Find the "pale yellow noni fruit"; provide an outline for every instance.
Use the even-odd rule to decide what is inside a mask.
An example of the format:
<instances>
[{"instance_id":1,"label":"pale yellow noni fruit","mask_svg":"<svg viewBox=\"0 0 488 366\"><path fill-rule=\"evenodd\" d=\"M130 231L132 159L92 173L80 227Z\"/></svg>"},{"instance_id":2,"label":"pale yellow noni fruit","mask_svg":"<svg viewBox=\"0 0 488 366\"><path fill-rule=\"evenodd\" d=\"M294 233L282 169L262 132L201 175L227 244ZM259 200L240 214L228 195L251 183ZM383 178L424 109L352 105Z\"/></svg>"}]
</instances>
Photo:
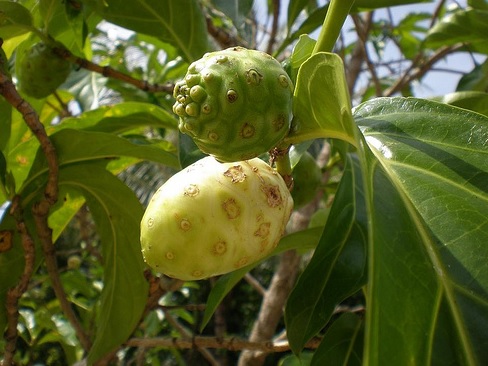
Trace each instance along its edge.
<instances>
[{"instance_id":1,"label":"pale yellow noni fruit","mask_svg":"<svg viewBox=\"0 0 488 366\"><path fill-rule=\"evenodd\" d=\"M171 177L152 197L141 222L141 245L144 259L149 266L161 273L184 280L196 280L227 273L262 259L274 249L282 236L293 207L293 200L281 176L265 162L257 158L251 160L229 163L220 163L212 157L205 157Z\"/></svg>"}]
</instances>

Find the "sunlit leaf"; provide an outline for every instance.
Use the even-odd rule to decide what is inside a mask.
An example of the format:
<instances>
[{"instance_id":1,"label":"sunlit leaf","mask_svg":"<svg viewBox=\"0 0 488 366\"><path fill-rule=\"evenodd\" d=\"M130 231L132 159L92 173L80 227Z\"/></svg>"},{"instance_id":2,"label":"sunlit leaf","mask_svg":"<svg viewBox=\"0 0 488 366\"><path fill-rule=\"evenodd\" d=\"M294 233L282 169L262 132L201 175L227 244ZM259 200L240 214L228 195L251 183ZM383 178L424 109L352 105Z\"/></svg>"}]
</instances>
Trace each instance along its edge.
<instances>
[{"instance_id":1,"label":"sunlit leaf","mask_svg":"<svg viewBox=\"0 0 488 366\"><path fill-rule=\"evenodd\" d=\"M293 108L294 116L298 121L287 139L290 143L294 143L317 138L336 138L355 144L355 129L351 113L350 101L347 88L342 61L337 54L319 52L303 63L299 71L293 99Z\"/></svg>"},{"instance_id":2,"label":"sunlit leaf","mask_svg":"<svg viewBox=\"0 0 488 366\"><path fill-rule=\"evenodd\" d=\"M486 54L488 53L488 44L486 41L486 35L488 31L488 11L476 9L463 9L455 12L451 15L443 18L428 32L425 42L427 47L438 48L444 46L454 45L460 43L468 44L470 51L474 51Z\"/></svg>"},{"instance_id":3,"label":"sunlit leaf","mask_svg":"<svg viewBox=\"0 0 488 366\"><path fill-rule=\"evenodd\" d=\"M460 92L450 93L443 96L444 97L436 98L435 100L448 104L480 113L488 117L488 93L484 92L470 91Z\"/></svg>"},{"instance_id":4,"label":"sunlit leaf","mask_svg":"<svg viewBox=\"0 0 488 366\"><path fill-rule=\"evenodd\" d=\"M407 365L411 359L424 364L440 364L478 365L488 363L488 268L485 264L488 253L488 117L443 104L410 98L380 98L359 106L354 114L371 152L365 147L362 160L369 219L369 266L367 294L367 308L365 361L370 365Z\"/></svg>"}]
</instances>

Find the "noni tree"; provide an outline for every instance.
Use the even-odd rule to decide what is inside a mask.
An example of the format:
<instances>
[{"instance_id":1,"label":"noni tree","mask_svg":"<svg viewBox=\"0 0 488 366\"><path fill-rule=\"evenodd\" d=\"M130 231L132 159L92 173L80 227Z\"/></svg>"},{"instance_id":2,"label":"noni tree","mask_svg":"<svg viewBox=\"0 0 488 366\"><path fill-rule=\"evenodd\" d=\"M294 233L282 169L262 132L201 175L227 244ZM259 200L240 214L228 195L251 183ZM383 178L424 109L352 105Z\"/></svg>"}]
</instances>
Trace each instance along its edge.
<instances>
[{"instance_id":1,"label":"noni tree","mask_svg":"<svg viewBox=\"0 0 488 366\"><path fill-rule=\"evenodd\" d=\"M2 364L173 365L478 365L488 364L488 173L488 3L484 0L453 1L377 0L286 1L158 0L136 1L108 0L0 0L0 327ZM458 75L452 85L443 89L432 84L437 71ZM462 68L443 61L462 57ZM428 97L418 86L433 90Z\"/></svg>"}]
</instances>

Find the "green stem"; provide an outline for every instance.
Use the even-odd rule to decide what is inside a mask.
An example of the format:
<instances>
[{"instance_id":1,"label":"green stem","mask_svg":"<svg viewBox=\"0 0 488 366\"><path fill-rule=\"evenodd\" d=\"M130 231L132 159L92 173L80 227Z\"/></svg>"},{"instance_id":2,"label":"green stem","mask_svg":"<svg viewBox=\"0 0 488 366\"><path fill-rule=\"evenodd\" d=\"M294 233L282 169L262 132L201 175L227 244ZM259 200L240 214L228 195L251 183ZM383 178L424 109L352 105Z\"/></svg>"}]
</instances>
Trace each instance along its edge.
<instances>
[{"instance_id":1,"label":"green stem","mask_svg":"<svg viewBox=\"0 0 488 366\"><path fill-rule=\"evenodd\" d=\"M346 19L355 0L330 0L329 7L326 14L322 28L312 54L319 52L332 52L334 46Z\"/></svg>"}]
</instances>

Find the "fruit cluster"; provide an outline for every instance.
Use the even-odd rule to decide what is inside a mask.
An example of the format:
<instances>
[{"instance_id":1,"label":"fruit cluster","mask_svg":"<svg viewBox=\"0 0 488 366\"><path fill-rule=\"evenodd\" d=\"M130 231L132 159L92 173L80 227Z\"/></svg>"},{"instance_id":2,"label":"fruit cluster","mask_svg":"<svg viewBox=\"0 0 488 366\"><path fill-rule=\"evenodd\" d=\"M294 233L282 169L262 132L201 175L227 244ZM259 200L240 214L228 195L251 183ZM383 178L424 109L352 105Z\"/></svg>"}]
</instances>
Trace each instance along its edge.
<instances>
[{"instance_id":1,"label":"fruit cluster","mask_svg":"<svg viewBox=\"0 0 488 366\"><path fill-rule=\"evenodd\" d=\"M147 264L158 272L184 280L196 280L226 273L258 261L266 256L275 248L284 232L293 207L293 199L282 177L270 165L256 157L276 147L289 132L291 118L292 82L277 60L262 52L236 47L225 50L206 54L203 58L191 64L184 79L175 85L173 110L179 117L179 128L181 132L189 134L203 152L212 155L202 159L171 177L154 195L147 208L141 223L141 243L143 256Z\"/></svg>"}]
</instances>

